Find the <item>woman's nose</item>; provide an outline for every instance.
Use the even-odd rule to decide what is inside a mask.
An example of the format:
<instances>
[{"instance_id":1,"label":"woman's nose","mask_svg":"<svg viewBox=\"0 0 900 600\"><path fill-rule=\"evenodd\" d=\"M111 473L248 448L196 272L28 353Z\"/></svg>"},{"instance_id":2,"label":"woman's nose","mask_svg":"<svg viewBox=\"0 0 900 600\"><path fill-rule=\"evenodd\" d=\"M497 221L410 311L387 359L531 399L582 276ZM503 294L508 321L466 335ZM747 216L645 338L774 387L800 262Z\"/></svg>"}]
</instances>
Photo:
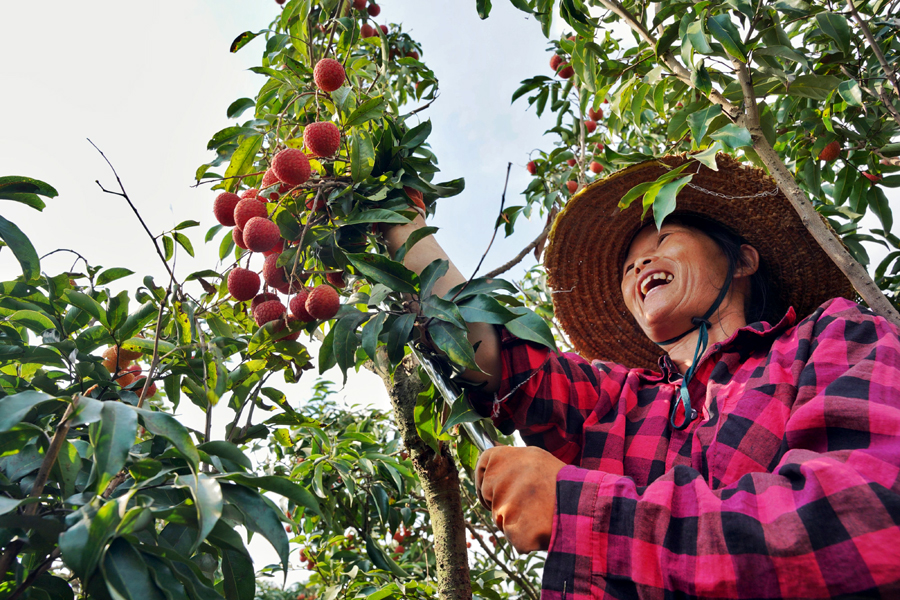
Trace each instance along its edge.
<instances>
[{"instance_id":1,"label":"woman's nose","mask_svg":"<svg viewBox=\"0 0 900 600\"><path fill-rule=\"evenodd\" d=\"M635 263L635 274L640 274L641 270L647 267L652 261L649 257Z\"/></svg>"}]
</instances>

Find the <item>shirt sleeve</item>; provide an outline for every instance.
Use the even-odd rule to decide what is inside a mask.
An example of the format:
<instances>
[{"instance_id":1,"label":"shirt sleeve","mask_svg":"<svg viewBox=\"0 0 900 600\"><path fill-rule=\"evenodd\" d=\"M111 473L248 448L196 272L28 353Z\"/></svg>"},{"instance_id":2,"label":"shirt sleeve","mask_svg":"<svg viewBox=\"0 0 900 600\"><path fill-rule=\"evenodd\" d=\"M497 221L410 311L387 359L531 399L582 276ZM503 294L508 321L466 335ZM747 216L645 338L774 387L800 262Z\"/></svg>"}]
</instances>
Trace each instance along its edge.
<instances>
[{"instance_id":1,"label":"shirt sleeve","mask_svg":"<svg viewBox=\"0 0 900 600\"><path fill-rule=\"evenodd\" d=\"M705 598L777 598L900 597L900 341L891 324L846 303L835 303L799 326L808 332L795 362L797 393L792 406L780 406L787 416L786 451L771 472L748 473L729 486L715 489L693 468L679 465L649 485L640 488L628 477L568 466L557 477L557 509L544 577L544 598L577 600L599 597L667 597L680 594Z\"/></svg>"},{"instance_id":2,"label":"shirt sleeve","mask_svg":"<svg viewBox=\"0 0 900 600\"><path fill-rule=\"evenodd\" d=\"M477 411L485 416L491 416L498 429L507 435L518 429L525 443L543 448L567 464L571 464L580 458L583 444L585 422L593 412L603 416L614 406L612 397L601 389L601 381L608 377L611 370L622 371L622 377L628 371L618 365L603 363L603 370L575 353L556 353L543 346L522 340L501 329L501 385L496 395L474 392L469 392L469 400Z\"/></svg>"}]
</instances>

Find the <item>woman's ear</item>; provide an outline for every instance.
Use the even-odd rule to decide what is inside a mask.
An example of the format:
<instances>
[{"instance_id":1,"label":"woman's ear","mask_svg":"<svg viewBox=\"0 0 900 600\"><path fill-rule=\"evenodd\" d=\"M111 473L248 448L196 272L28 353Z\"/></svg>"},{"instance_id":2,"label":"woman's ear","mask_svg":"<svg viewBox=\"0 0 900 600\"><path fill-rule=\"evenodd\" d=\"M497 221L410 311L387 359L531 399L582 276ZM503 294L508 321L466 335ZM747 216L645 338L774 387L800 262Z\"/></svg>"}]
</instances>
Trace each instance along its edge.
<instances>
[{"instance_id":1,"label":"woman's ear","mask_svg":"<svg viewBox=\"0 0 900 600\"><path fill-rule=\"evenodd\" d=\"M735 273L735 277L748 277L753 275L759 268L759 255L755 247L748 244L742 244L740 250L740 259Z\"/></svg>"}]
</instances>

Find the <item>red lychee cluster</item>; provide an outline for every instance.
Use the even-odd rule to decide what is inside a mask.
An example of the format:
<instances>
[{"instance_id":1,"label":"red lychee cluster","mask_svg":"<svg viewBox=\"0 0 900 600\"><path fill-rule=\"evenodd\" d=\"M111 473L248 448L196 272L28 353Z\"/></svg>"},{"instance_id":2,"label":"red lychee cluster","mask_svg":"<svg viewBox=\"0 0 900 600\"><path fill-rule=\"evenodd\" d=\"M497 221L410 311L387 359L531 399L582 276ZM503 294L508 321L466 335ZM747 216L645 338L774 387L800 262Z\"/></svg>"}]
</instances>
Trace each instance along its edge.
<instances>
[{"instance_id":1,"label":"red lychee cluster","mask_svg":"<svg viewBox=\"0 0 900 600\"><path fill-rule=\"evenodd\" d=\"M103 358L102 365L111 373L111 378L120 388L128 390L140 395L142 400L154 396L157 391L156 383L151 382L146 391L142 391L147 380L145 375L141 375L142 369L137 364L131 364L142 356L142 351L130 350L115 345L107 348L102 354ZM139 333L137 337L143 337Z\"/></svg>"}]
</instances>

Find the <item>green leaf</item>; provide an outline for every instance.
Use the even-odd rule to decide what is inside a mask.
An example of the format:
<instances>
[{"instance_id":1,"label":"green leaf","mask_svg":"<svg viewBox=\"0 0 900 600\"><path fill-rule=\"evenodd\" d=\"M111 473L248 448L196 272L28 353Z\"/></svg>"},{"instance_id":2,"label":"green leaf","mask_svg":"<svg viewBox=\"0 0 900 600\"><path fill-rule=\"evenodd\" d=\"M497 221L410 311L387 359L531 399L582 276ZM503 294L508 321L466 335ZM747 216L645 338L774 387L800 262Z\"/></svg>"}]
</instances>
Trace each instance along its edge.
<instances>
[{"instance_id":1,"label":"green leaf","mask_svg":"<svg viewBox=\"0 0 900 600\"><path fill-rule=\"evenodd\" d=\"M133 271L125 268L117 267L119 268L111 268L103 271L97 276L96 285L101 286L134 273Z\"/></svg>"},{"instance_id":2,"label":"green leaf","mask_svg":"<svg viewBox=\"0 0 900 600\"><path fill-rule=\"evenodd\" d=\"M479 421L483 418L471 407L466 399L466 395L464 391L452 404L450 415L447 420L443 425L441 429L441 435L449 432L451 428L459 424Z\"/></svg>"},{"instance_id":3,"label":"green leaf","mask_svg":"<svg viewBox=\"0 0 900 600\"><path fill-rule=\"evenodd\" d=\"M194 251L191 243L188 237L181 233L176 231L174 234L175 239L185 250L191 257L194 257Z\"/></svg>"},{"instance_id":4,"label":"green leaf","mask_svg":"<svg viewBox=\"0 0 900 600\"><path fill-rule=\"evenodd\" d=\"M387 346L388 357L392 364L397 364L403 359L405 346L409 340L412 329L415 322L416 314L408 313L398 317L389 330Z\"/></svg>"},{"instance_id":5,"label":"green leaf","mask_svg":"<svg viewBox=\"0 0 900 600\"><path fill-rule=\"evenodd\" d=\"M752 140L749 131L744 127L733 123L729 123L710 135L710 138L721 142L727 147L733 149L748 146L752 146Z\"/></svg>"},{"instance_id":6,"label":"green leaf","mask_svg":"<svg viewBox=\"0 0 900 600\"><path fill-rule=\"evenodd\" d=\"M872 210L880 220L883 231L889 234L892 226L892 213L890 205L886 196L881 188L877 186L871 186L867 192L867 197L868 203Z\"/></svg>"},{"instance_id":7,"label":"green leaf","mask_svg":"<svg viewBox=\"0 0 900 600\"><path fill-rule=\"evenodd\" d=\"M451 361L468 369L479 372L483 372L475 361L474 350L467 338L467 332L443 321L435 320L428 326L428 331L435 344Z\"/></svg>"},{"instance_id":8,"label":"green leaf","mask_svg":"<svg viewBox=\"0 0 900 600\"><path fill-rule=\"evenodd\" d=\"M738 31L727 14L719 14L714 16L710 16L707 21L707 26L709 31L716 40L720 42L728 54L746 64L748 60L746 49L741 41L741 37Z\"/></svg>"},{"instance_id":9,"label":"green leaf","mask_svg":"<svg viewBox=\"0 0 900 600\"><path fill-rule=\"evenodd\" d=\"M821 12L816 15L816 20L823 33L835 41L836 45L844 54L849 55L852 36L849 25L845 17L839 14L830 12Z\"/></svg>"},{"instance_id":10,"label":"green leaf","mask_svg":"<svg viewBox=\"0 0 900 600\"><path fill-rule=\"evenodd\" d=\"M406 254L416 243L438 231L438 227L427 226L429 227L422 227L413 231L408 237L402 246L399 248L394 257L397 262L402 262Z\"/></svg>"},{"instance_id":11,"label":"green leaf","mask_svg":"<svg viewBox=\"0 0 900 600\"><path fill-rule=\"evenodd\" d=\"M444 259L435 259L422 271L419 277L420 287L419 294L421 298L425 298L431 295L432 289L436 282L447 273L449 266L449 261Z\"/></svg>"},{"instance_id":12,"label":"green leaf","mask_svg":"<svg viewBox=\"0 0 900 600\"><path fill-rule=\"evenodd\" d=\"M237 118L248 109L254 107L256 103L253 99L247 98L239 98L230 104L225 115L230 119Z\"/></svg>"},{"instance_id":13,"label":"green leaf","mask_svg":"<svg viewBox=\"0 0 900 600\"><path fill-rule=\"evenodd\" d=\"M657 57L660 57L669 51L672 45L679 37L679 31L680 25L678 21L666 27L663 33L658 40L654 50Z\"/></svg>"},{"instance_id":14,"label":"green leaf","mask_svg":"<svg viewBox=\"0 0 900 600\"><path fill-rule=\"evenodd\" d=\"M840 95L849 105L862 108L863 104L861 90L857 82L852 80L841 82L838 87L838 91Z\"/></svg>"},{"instance_id":15,"label":"green leaf","mask_svg":"<svg viewBox=\"0 0 900 600\"><path fill-rule=\"evenodd\" d=\"M230 52L235 53L259 35L265 32L265 30L254 33L255 32L245 31L235 38L230 47Z\"/></svg>"},{"instance_id":16,"label":"green leaf","mask_svg":"<svg viewBox=\"0 0 900 600\"><path fill-rule=\"evenodd\" d=\"M430 119L429 119L407 131L403 136L401 140L400 145L402 148L411 149L415 148L422 144L432 131L432 125Z\"/></svg>"},{"instance_id":17,"label":"green leaf","mask_svg":"<svg viewBox=\"0 0 900 600\"><path fill-rule=\"evenodd\" d=\"M705 136L711 122L722 113L722 109L720 105L710 105L698 110L689 116L687 120L689 122L694 143L699 144Z\"/></svg>"},{"instance_id":18,"label":"green leaf","mask_svg":"<svg viewBox=\"0 0 900 600\"><path fill-rule=\"evenodd\" d=\"M435 295L430 295L421 303L423 313L426 317L440 319L456 326L463 330L467 329L465 320L463 318L458 307L452 302L443 299Z\"/></svg>"},{"instance_id":19,"label":"green leaf","mask_svg":"<svg viewBox=\"0 0 900 600\"><path fill-rule=\"evenodd\" d=\"M488 18L492 8L491 0L476 0L476 10L479 18L483 20Z\"/></svg>"},{"instance_id":20,"label":"green leaf","mask_svg":"<svg viewBox=\"0 0 900 600\"><path fill-rule=\"evenodd\" d=\"M103 404L99 426L94 444L94 454L98 475L97 484L95 488L98 494L102 493L113 477L124 467L130 449L135 442L138 424L136 411L130 406L116 401L110 401Z\"/></svg>"},{"instance_id":21,"label":"green leaf","mask_svg":"<svg viewBox=\"0 0 900 600\"><path fill-rule=\"evenodd\" d=\"M468 323L479 322L502 325L513 319L517 316L491 296L486 294L479 294L470 298L459 304L458 308L463 319Z\"/></svg>"},{"instance_id":22,"label":"green leaf","mask_svg":"<svg viewBox=\"0 0 900 600\"><path fill-rule=\"evenodd\" d=\"M475 278L468 282L452 287L444 296L445 299L450 299L455 297L455 301L459 302L466 298L479 294L500 290L508 292L515 295L520 292L513 284L505 280L497 278Z\"/></svg>"},{"instance_id":23,"label":"green leaf","mask_svg":"<svg viewBox=\"0 0 900 600\"><path fill-rule=\"evenodd\" d=\"M722 148L722 144L719 142L715 142L714 144L705 150L691 155L692 159L696 160L714 171L718 171L718 167L716 161L716 156Z\"/></svg>"},{"instance_id":24,"label":"green leaf","mask_svg":"<svg viewBox=\"0 0 900 600\"><path fill-rule=\"evenodd\" d=\"M557 351L554 339L547 323L539 316L529 309L522 307L512 307L510 310L520 316L515 319L505 324L506 329L515 336L521 339L536 342L546 346L552 350Z\"/></svg>"},{"instance_id":25,"label":"green leaf","mask_svg":"<svg viewBox=\"0 0 900 600\"><path fill-rule=\"evenodd\" d=\"M186 220L181 222L173 228L176 232L184 229L195 227L200 225L199 221L193 220Z\"/></svg>"},{"instance_id":26,"label":"green leaf","mask_svg":"<svg viewBox=\"0 0 900 600\"><path fill-rule=\"evenodd\" d=\"M398 577L407 578L411 576L392 560L372 539L367 533L365 537L366 547L366 552L373 564L379 569L392 573Z\"/></svg>"},{"instance_id":27,"label":"green leaf","mask_svg":"<svg viewBox=\"0 0 900 600\"><path fill-rule=\"evenodd\" d=\"M193 554L199 546L207 537L222 515L223 505L223 491L218 481L204 473L197 475L190 475L186 476L176 475L174 486L180 488L188 488L194 500L198 516L199 532L190 553Z\"/></svg>"},{"instance_id":28,"label":"green leaf","mask_svg":"<svg viewBox=\"0 0 900 600\"><path fill-rule=\"evenodd\" d=\"M385 103L383 96L380 96L370 99L360 105L348 118L343 127L347 129L360 125L370 120L376 119L381 117L384 111Z\"/></svg>"},{"instance_id":29,"label":"green leaf","mask_svg":"<svg viewBox=\"0 0 900 600\"><path fill-rule=\"evenodd\" d=\"M774 56L795 62L809 69L809 61L807 57L792 47L780 45L771 45L754 49L754 54Z\"/></svg>"},{"instance_id":30,"label":"green leaf","mask_svg":"<svg viewBox=\"0 0 900 600\"><path fill-rule=\"evenodd\" d=\"M225 549L222 555L222 565L223 587L226 600L252 600L256 594L255 573L252 561L242 554L234 550Z\"/></svg>"},{"instance_id":31,"label":"green leaf","mask_svg":"<svg viewBox=\"0 0 900 600\"><path fill-rule=\"evenodd\" d=\"M36 194L9 193L5 194L0 189L0 198L17 202L24 204L41 212L46 205Z\"/></svg>"},{"instance_id":32,"label":"green leaf","mask_svg":"<svg viewBox=\"0 0 900 600\"><path fill-rule=\"evenodd\" d=\"M676 196L686 184L691 181L693 175L689 174L683 178L667 183L661 187L654 200L653 207L654 220L658 231L663 223L664 219L674 211L676 207Z\"/></svg>"},{"instance_id":33,"label":"green leaf","mask_svg":"<svg viewBox=\"0 0 900 600\"><path fill-rule=\"evenodd\" d=\"M14 426L21 422L30 410L39 404L57 399L40 391L29 390L12 395L0 398L0 432L8 431Z\"/></svg>"},{"instance_id":34,"label":"green leaf","mask_svg":"<svg viewBox=\"0 0 900 600\"><path fill-rule=\"evenodd\" d=\"M200 457L197 449L187 429L176 419L167 413L142 409L135 409L144 428L151 433L169 440L188 461L196 472L199 468ZM218 442L223 444L227 442Z\"/></svg>"},{"instance_id":35,"label":"green leaf","mask_svg":"<svg viewBox=\"0 0 900 600\"><path fill-rule=\"evenodd\" d=\"M235 192L240 181L239 176L245 175L251 172L255 162L256 156L262 146L263 140L263 135L255 135L244 138L232 155L230 163L225 172L226 184L228 191Z\"/></svg>"},{"instance_id":36,"label":"green leaf","mask_svg":"<svg viewBox=\"0 0 900 600\"><path fill-rule=\"evenodd\" d=\"M336 358L333 351L333 339L335 329L332 327L322 341L322 344L318 356L318 367L320 375L329 369L336 365Z\"/></svg>"},{"instance_id":37,"label":"green leaf","mask_svg":"<svg viewBox=\"0 0 900 600\"><path fill-rule=\"evenodd\" d=\"M19 262L26 280L32 280L40 277L40 265L39 258L36 251L27 236L14 224L0 216L0 237L9 247Z\"/></svg>"},{"instance_id":38,"label":"green leaf","mask_svg":"<svg viewBox=\"0 0 900 600\"><path fill-rule=\"evenodd\" d=\"M371 173L374 167L375 161L375 152L371 135L369 132L361 128L355 128L352 133L351 138L350 156L351 176L355 182L360 182L366 179Z\"/></svg>"},{"instance_id":39,"label":"green leaf","mask_svg":"<svg viewBox=\"0 0 900 600\"><path fill-rule=\"evenodd\" d=\"M359 342L356 331L357 327L370 317L367 313L355 311L350 313L339 319L335 325L335 331L332 342L336 361L344 377L344 383L346 383L347 370L353 367L355 363L356 349L358 348Z\"/></svg>"},{"instance_id":40,"label":"green leaf","mask_svg":"<svg viewBox=\"0 0 900 600\"><path fill-rule=\"evenodd\" d=\"M412 222L400 213L391 210L375 208L363 211L359 213L348 216L347 220L343 221L343 225L351 225L363 223L387 223L404 224Z\"/></svg>"},{"instance_id":41,"label":"green leaf","mask_svg":"<svg viewBox=\"0 0 900 600\"><path fill-rule=\"evenodd\" d=\"M120 521L119 502L115 500L106 501L94 512L93 505L88 505L82 508L82 519L59 536L59 547L62 558L66 565L70 569L85 583L92 574L100 558L107 541L113 536Z\"/></svg>"},{"instance_id":42,"label":"green leaf","mask_svg":"<svg viewBox=\"0 0 900 600\"><path fill-rule=\"evenodd\" d=\"M39 334L49 329L57 329L58 327L51 319L41 312L33 310L19 310L8 317L10 321L17 323L26 327L35 333Z\"/></svg>"},{"instance_id":43,"label":"green leaf","mask_svg":"<svg viewBox=\"0 0 900 600\"><path fill-rule=\"evenodd\" d=\"M67 290L64 294L66 301L91 315L95 319L106 328L109 328L106 313L98 302L88 295L72 290Z\"/></svg>"},{"instance_id":44,"label":"green leaf","mask_svg":"<svg viewBox=\"0 0 900 600\"><path fill-rule=\"evenodd\" d=\"M114 600L167 600L153 582L141 554L136 551L132 545L122 538L116 538L106 552L102 566L108 591Z\"/></svg>"},{"instance_id":45,"label":"green leaf","mask_svg":"<svg viewBox=\"0 0 900 600\"><path fill-rule=\"evenodd\" d=\"M841 82L839 78L828 75L800 75L790 85L787 92L789 96L801 97L808 98L819 101L825 101L831 93L835 91Z\"/></svg>"},{"instance_id":46,"label":"green leaf","mask_svg":"<svg viewBox=\"0 0 900 600\"><path fill-rule=\"evenodd\" d=\"M211 455L226 459L237 465L249 470L253 468L252 463L248 457L235 445L230 442L219 440L216 440L200 444L197 449Z\"/></svg>"},{"instance_id":47,"label":"green leaf","mask_svg":"<svg viewBox=\"0 0 900 600\"><path fill-rule=\"evenodd\" d=\"M174 243L170 236L163 236L162 239L164 247L164 260L167 262L171 260L174 254Z\"/></svg>"},{"instance_id":48,"label":"green leaf","mask_svg":"<svg viewBox=\"0 0 900 600\"><path fill-rule=\"evenodd\" d=\"M383 328L384 322L388 315L384 312L379 312L364 326L361 335L362 347L365 353L374 361L376 353L377 342Z\"/></svg>"},{"instance_id":49,"label":"green leaf","mask_svg":"<svg viewBox=\"0 0 900 600\"><path fill-rule=\"evenodd\" d=\"M260 494L246 487L239 485L228 484L221 487L224 498L244 515L244 526L249 530L264 536L278 553L283 569L287 573L289 553L288 539L282 526L279 516Z\"/></svg>"},{"instance_id":50,"label":"green leaf","mask_svg":"<svg viewBox=\"0 0 900 600\"><path fill-rule=\"evenodd\" d=\"M698 19L690 22L686 29L686 36L695 50L701 54L710 55L714 52L708 42L708 38L702 26L702 20ZM684 17L688 19L692 18L691 13L687 13Z\"/></svg>"},{"instance_id":51,"label":"green leaf","mask_svg":"<svg viewBox=\"0 0 900 600\"><path fill-rule=\"evenodd\" d=\"M23 201L17 196L24 195L30 196L39 195L51 198L58 196L58 192L50 185L42 181L28 177L18 176L4 176L0 178L0 199L9 199L17 201ZM38 210L44 206L43 202L37 199L41 206ZM33 205L29 200L26 204Z\"/></svg>"},{"instance_id":52,"label":"green leaf","mask_svg":"<svg viewBox=\"0 0 900 600\"><path fill-rule=\"evenodd\" d=\"M379 254L360 253L358 254L347 254L347 258L354 267L367 278L374 282L383 284L395 291L407 293L417 293L416 284L418 280L416 274L397 262Z\"/></svg>"},{"instance_id":53,"label":"green leaf","mask_svg":"<svg viewBox=\"0 0 900 600\"><path fill-rule=\"evenodd\" d=\"M231 473L218 478L237 482L250 487L256 487L279 494L292 501L297 505L302 506L320 516L325 517L315 496L305 488L283 477L277 476L268 476L254 477L237 473Z\"/></svg>"}]
</instances>

